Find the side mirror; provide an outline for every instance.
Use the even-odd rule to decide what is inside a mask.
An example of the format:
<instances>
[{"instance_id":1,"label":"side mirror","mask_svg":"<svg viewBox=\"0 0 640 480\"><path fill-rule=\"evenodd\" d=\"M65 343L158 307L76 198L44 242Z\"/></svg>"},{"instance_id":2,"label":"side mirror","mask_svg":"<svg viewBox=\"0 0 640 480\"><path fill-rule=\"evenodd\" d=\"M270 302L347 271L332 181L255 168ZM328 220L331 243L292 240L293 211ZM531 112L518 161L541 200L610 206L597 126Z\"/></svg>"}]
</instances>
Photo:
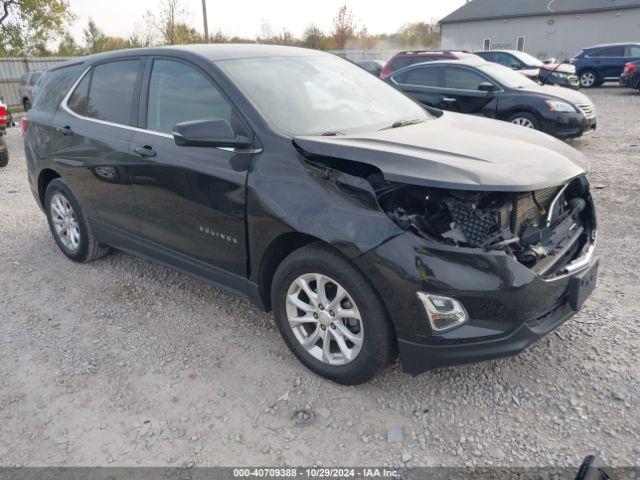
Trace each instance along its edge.
<instances>
[{"instance_id":1,"label":"side mirror","mask_svg":"<svg viewBox=\"0 0 640 480\"><path fill-rule=\"evenodd\" d=\"M514 70L520 70L522 68L520 64L517 64L515 63L510 65L510 68Z\"/></svg>"},{"instance_id":2,"label":"side mirror","mask_svg":"<svg viewBox=\"0 0 640 480\"><path fill-rule=\"evenodd\" d=\"M183 122L176 124L173 128L172 133L175 143L180 146L212 147L233 148L245 149L251 147L251 142L249 138L240 135L236 135L228 121L224 119L214 119L210 120L196 120Z\"/></svg>"},{"instance_id":3,"label":"side mirror","mask_svg":"<svg viewBox=\"0 0 640 480\"><path fill-rule=\"evenodd\" d=\"M498 90L497 86L489 82L483 82L478 85L478 89L479 91L488 92L493 92Z\"/></svg>"}]
</instances>

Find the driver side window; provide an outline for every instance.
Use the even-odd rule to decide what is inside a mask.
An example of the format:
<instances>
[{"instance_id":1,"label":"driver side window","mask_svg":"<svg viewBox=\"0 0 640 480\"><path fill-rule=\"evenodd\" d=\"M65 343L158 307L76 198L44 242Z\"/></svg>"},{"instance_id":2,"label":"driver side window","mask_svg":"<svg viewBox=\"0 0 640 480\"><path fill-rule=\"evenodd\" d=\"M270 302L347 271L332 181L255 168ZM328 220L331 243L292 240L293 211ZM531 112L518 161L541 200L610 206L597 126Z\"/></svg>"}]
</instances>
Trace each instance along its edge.
<instances>
[{"instance_id":1,"label":"driver side window","mask_svg":"<svg viewBox=\"0 0 640 480\"><path fill-rule=\"evenodd\" d=\"M179 61L159 59L154 59L149 88L146 128L153 131L170 134L173 128L177 123L193 120L222 119L232 122L232 110L229 104L211 81L202 73L196 69Z\"/></svg>"}]
</instances>

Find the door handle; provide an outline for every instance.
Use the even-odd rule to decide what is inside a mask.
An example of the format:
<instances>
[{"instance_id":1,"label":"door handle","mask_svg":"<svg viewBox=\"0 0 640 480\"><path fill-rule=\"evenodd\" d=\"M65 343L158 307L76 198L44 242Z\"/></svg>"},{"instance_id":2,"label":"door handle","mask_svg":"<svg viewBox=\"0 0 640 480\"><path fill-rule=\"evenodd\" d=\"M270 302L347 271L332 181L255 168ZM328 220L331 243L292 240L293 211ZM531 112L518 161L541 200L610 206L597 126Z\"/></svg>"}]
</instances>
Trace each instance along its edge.
<instances>
[{"instance_id":1,"label":"door handle","mask_svg":"<svg viewBox=\"0 0 640 480\"><path fill-rule=\"evenodd\" d=\"M152 149L152 147L151 147L147 145L143 146L134 146L133 149L134 152L142 157L155 157L156 155L156 151Z\"/></svg>"},{"instance_id":2,"label":"door handle","mask_svg":"<svg viewBox=\"0 0 640 480\"><path fill-rule=\"evenodd\" d=\"M442 100L443 102L448 103L455 103L456 101L456 99L455 98L447 97L443 97Z\"/></svg>"},{"instance_id":3,"label":"door handle","mask_svg":"<svg viewBox=\"0 0 640 480\"><path fill-rule=\"evenodd\" d=\"M64 136L67 136L73 134L73 131L70 126L66 125L62 127L58 127L57 130L60 133Z\"/></svg>"}]
</instances>

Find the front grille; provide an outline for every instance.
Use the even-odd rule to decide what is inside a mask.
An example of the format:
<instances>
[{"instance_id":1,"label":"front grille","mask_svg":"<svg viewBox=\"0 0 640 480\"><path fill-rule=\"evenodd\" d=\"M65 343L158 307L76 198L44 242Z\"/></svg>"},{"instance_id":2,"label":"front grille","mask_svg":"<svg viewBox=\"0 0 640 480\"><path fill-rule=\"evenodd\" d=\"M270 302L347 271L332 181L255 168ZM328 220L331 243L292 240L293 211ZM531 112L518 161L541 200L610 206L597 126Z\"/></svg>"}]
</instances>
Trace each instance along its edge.
<instances>
[{"instance_id":1,"label":"front grille","mask_svg":"<svg viewBox=\"0 0 640 480\"><path fill-rule=\"evenodd\" d=\"M518 196L515 206L514 219L514 234L519 234L524 222L527 220L540 224L543 216L540 207L546 213L558 190L558 187L550 187L550 188L538 190L534 192L524 193Z\"/></svg>"},{"instance_id":2,"label":"front grille","mask_svg":"<svg viewBox=\"0 0 640 480\"><path fill-rule=\"evenodd\" d=\"M577 105L578 107L585 116L588 119L592 119L596 117L596 110L594 105L590 103L585 103L587 104L579 104Z\"/></svg>"}]
</instances>

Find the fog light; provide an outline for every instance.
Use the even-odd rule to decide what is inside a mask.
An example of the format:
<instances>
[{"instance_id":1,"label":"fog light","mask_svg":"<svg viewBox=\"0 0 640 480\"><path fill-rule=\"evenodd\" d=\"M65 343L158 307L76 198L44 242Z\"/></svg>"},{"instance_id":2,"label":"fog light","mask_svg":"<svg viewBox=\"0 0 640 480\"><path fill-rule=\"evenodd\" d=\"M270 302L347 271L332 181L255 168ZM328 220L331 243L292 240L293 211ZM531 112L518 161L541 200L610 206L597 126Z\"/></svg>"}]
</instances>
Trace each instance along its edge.
<instances>
[{"instance_id":1,"label":"fog light","mask_svg":"<svg viewBox=\"0 0 640 480\"><path fill-rule=\"evenodd\" d=\"M447 297L427 294L419 291L417 295L426 309L427 314L432 329L436 332L443 332L460 326L468 320L468 316L461 303L454 299Z\"/></svg>"}]
</instances>

